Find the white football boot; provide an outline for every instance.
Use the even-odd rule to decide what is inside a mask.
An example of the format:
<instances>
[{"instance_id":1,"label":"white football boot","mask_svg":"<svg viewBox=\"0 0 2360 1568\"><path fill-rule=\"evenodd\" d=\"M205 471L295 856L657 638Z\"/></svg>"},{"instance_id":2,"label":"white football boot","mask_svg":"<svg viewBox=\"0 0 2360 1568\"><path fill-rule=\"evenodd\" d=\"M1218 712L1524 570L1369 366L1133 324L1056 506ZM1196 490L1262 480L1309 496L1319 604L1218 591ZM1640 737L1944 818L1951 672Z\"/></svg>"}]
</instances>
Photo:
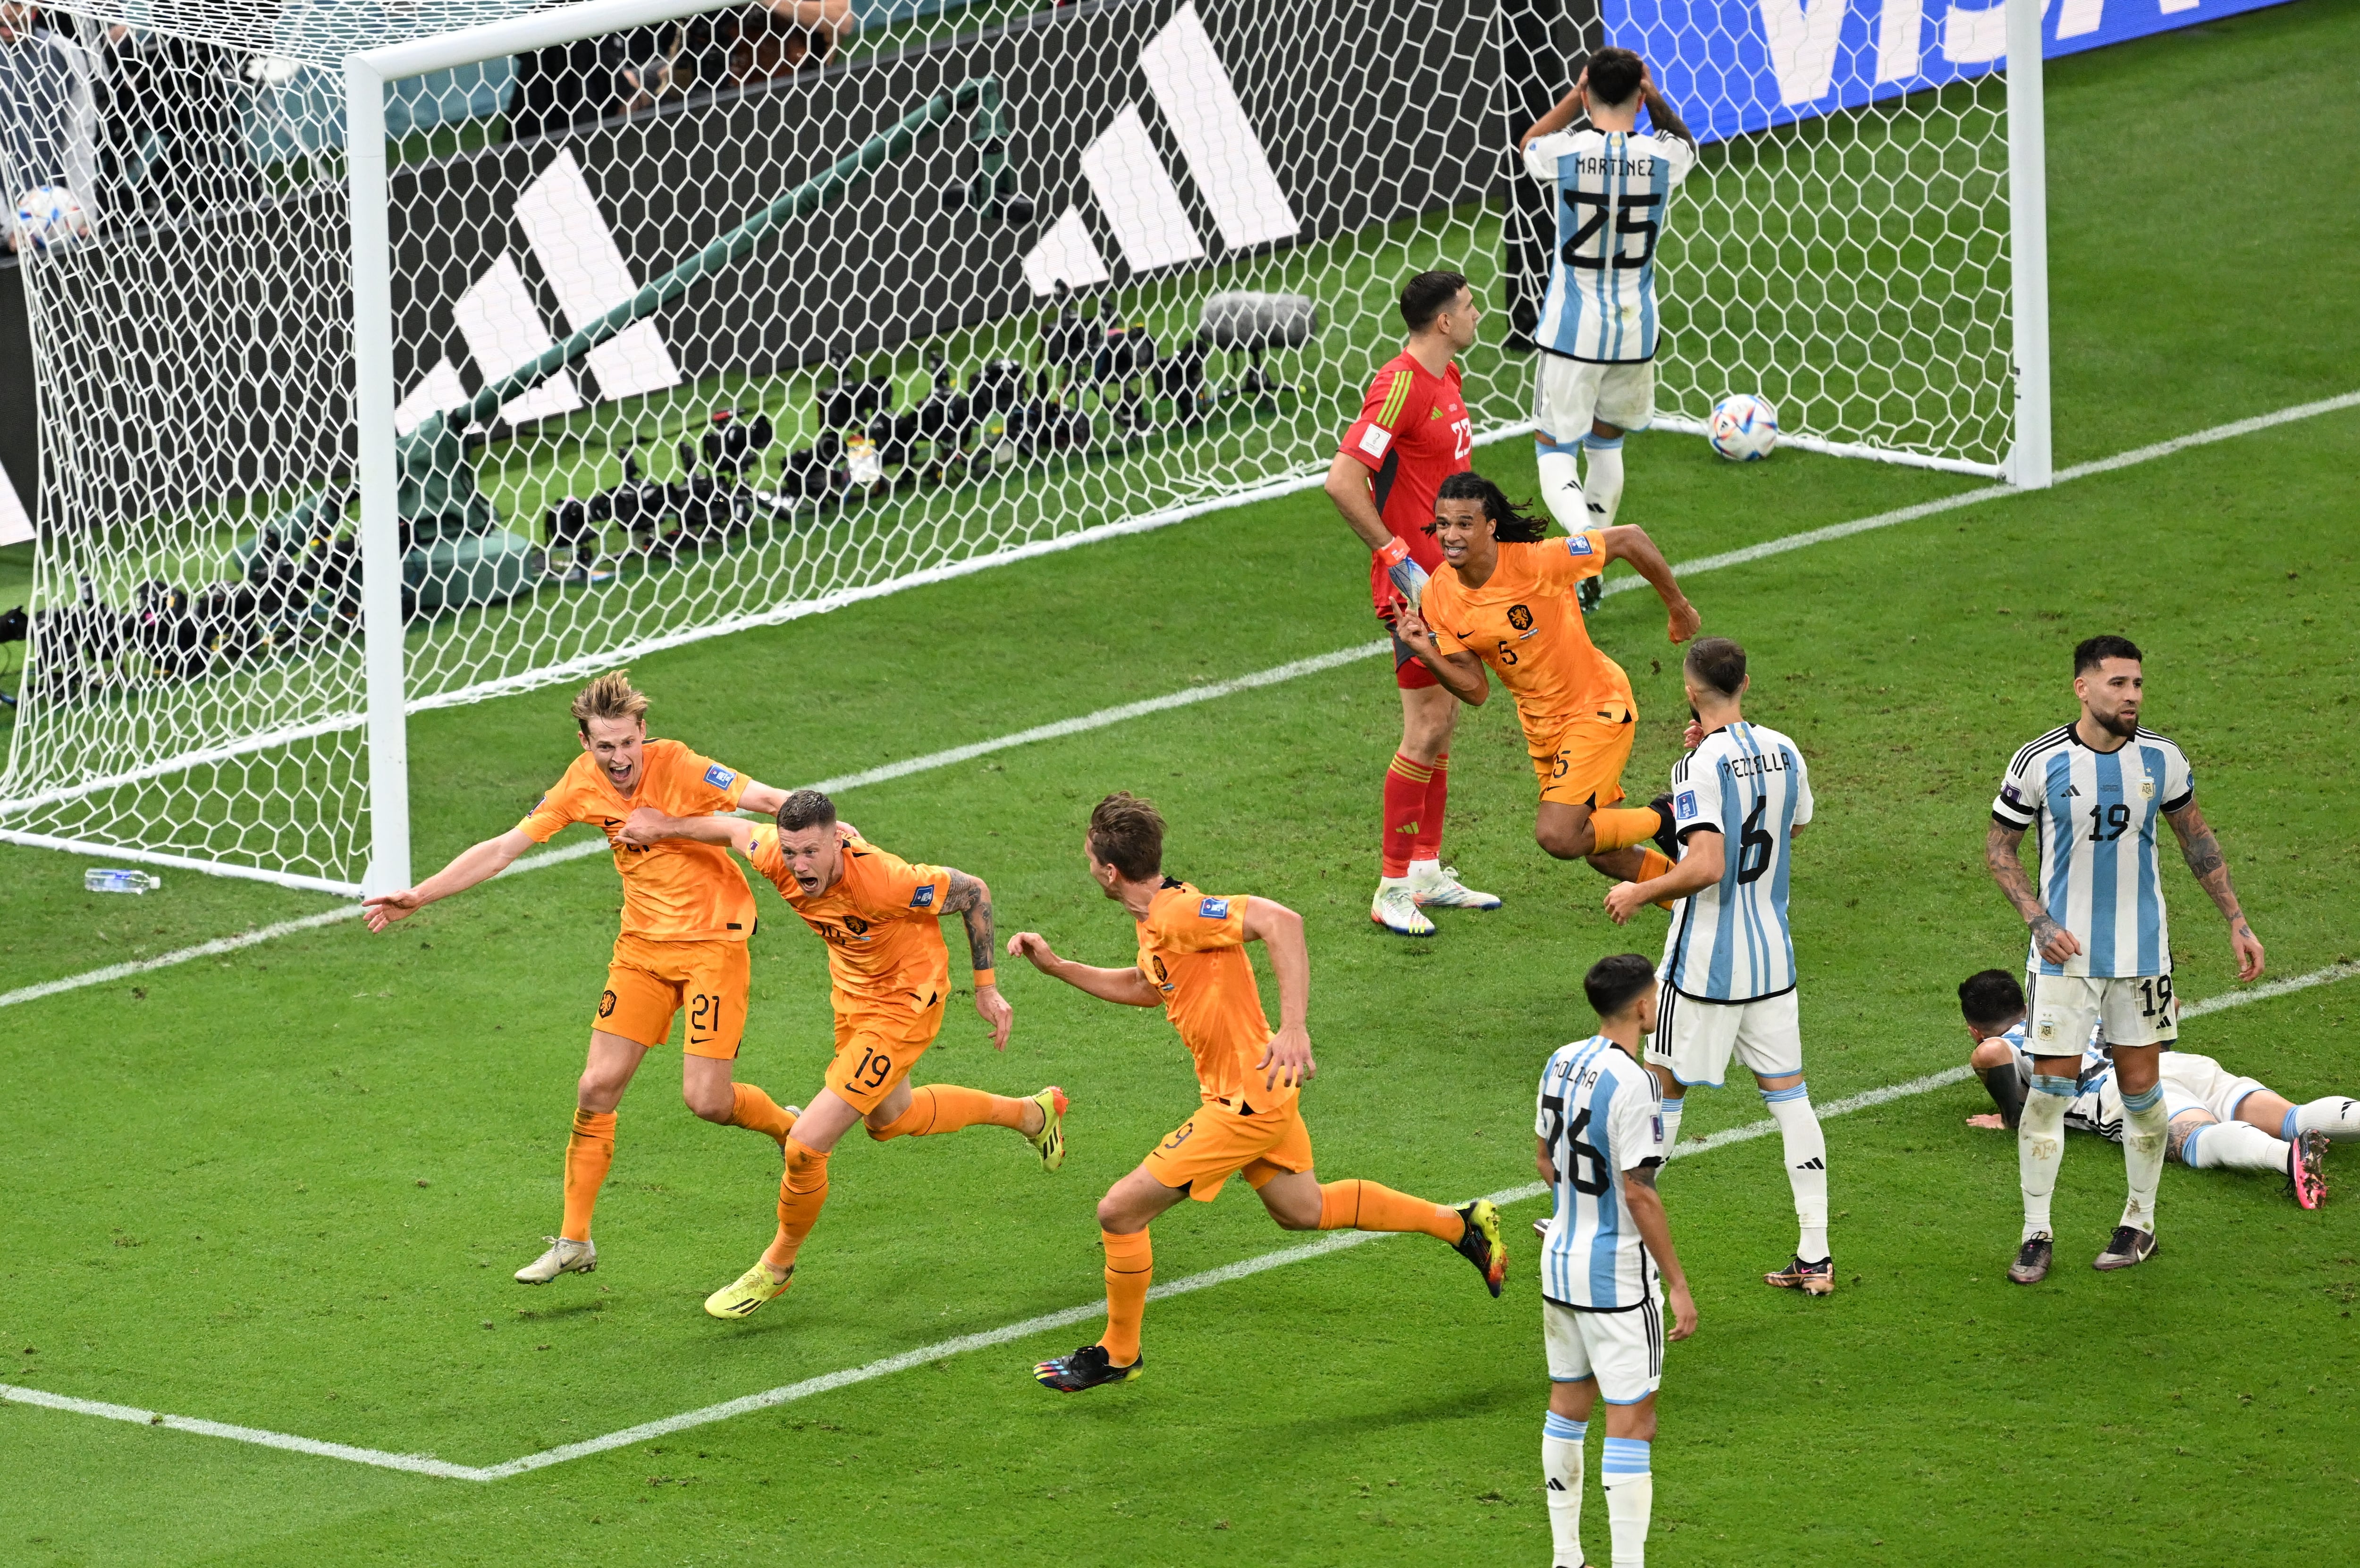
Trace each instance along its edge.
<instances>
[{"instance_id":1,"label":"white football boot","mask_svg":"<svg viewBox=\"0 0 2360 1568\"><path fill-rule=\"evenodd\" d=\"M1456 868L1437 864L1433 871L1419 874L1414 867L1411 888L1414 900L1422 908L1459 908L1485 910L1498 909L1502 902L1497 895L1467 888L1459 881Z\"/></svg>"},{"instance_id":2,"label":"white football boot","mask_svg":"<svg viewBox=\"0 0 2360 1568\"><path fill-rule=\"evenodd\" d=\"M561 1237L545 1237L550 1244L548 1250L532 1263L517 1271L514 1277L518 1282L531 1285L546 1284L564 1273L590 1273L596 1267L595 1245L587 1240L578 1242Z\"/></svg>"},{"instance_id":3,"label":"white football boot","mask_svg":"<svg viewBox=\"0 0 2360 1568\"><path fill-rule=\"evenodd\" d=\"M1426 937L1433 935L1437 927L1418 907L1418 902L1407 883L1382 883L1371 905L1371 916L1372 922L1395 934L1413 937Z\"/></svg>"}]
</instances>

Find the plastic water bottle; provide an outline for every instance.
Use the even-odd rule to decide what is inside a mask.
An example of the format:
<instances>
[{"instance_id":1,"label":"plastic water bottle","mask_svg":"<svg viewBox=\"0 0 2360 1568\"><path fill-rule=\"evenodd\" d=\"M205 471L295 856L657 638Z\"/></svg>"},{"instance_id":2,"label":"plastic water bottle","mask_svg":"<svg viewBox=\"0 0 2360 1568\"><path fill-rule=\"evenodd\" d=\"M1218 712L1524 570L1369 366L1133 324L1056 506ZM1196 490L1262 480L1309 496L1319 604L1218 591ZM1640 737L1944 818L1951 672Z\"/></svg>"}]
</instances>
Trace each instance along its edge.
<instances>
[{"instance_id":1,"label":"plastic water bottle","mask_svg":"<svg viewBox=\"0 0 2360 1568\"><path fill-rule=\"evenodd\" d=\"M160 877L135 870L93 868L85 871L84 888L91 893L140 894L160 887Z\"/></svg>"}]
</instances>

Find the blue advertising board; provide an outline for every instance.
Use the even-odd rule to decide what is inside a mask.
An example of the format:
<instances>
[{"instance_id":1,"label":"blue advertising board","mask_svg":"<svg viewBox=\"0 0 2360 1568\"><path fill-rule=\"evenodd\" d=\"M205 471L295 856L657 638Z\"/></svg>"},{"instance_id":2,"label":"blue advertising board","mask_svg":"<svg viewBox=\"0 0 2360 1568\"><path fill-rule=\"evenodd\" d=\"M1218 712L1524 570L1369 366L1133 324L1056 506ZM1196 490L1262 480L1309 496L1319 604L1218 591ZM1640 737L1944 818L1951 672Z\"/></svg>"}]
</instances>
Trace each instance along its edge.
<instances>
[{"instance_id":1,"label":"blue advertising board","mask_svg":"<svg viewBox=\"0 0 2360 1568\"><path fill-rule=\"evenodd\" d=\"M1988 73L2005 64L2005 0L1603 0L1606 38L1647 59L1662 91L1704 142L1722 139ZM2285 0L2043 0L2044 58L2053 58L2277 4Z\"/></svg>"}]
</instances>

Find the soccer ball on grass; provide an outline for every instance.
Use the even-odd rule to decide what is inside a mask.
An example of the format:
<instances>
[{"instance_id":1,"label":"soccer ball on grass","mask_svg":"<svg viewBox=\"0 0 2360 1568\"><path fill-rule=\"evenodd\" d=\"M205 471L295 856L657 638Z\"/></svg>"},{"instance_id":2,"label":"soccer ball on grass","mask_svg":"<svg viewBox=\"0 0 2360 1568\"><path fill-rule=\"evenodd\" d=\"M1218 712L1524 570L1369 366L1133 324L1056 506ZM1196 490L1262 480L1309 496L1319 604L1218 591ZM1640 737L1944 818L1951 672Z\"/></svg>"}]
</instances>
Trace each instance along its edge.
<instances>
[{"instance_id":1,"label":"soccer ball on grass","mask_svg":"<svg viewBox=\"0 0 2360 1568\"><path fill-rule=\"evenodd\" d=\"M1768 456L1777 444L1778 426L1775 411L1767 400L1755 394L1734 394L1715 404L1708 421L1708 438L1714 451L1727 460L1750 463Z\"/></svg>"}]
</instances>

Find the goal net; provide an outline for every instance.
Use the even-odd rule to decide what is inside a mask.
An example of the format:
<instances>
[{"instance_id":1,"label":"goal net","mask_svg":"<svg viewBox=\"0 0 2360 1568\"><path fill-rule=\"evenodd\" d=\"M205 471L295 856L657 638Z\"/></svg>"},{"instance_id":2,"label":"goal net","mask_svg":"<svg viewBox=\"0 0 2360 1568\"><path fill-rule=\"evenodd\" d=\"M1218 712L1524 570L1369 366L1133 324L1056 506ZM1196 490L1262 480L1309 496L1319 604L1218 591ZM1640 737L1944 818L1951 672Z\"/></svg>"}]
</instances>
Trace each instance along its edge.
<instances>
[{"instance_id":1,"label":"goal net","mask_svg":"<svg viewBox=\"0 0 2360 1568\"><path fill-rule=\"evenodd\" d=\"M667 648L1317 481L1375 367L1398 348L1400 284L1426 268L1461 269L1495 315L1462 367L1479 441L1517 433L1529 415L1529 327L1555 236L1553 209L1506 151L1602 41L1636 46L1708 147L1661 239L1666 423L1696 422L1726 392L1761 391L1805 443L1996 473L2013 437L2005 86L1956 21L1892 0L1866 29L1830 0L1560 7L1528 0L1092 0L1059 8L868 0L719 5L614 0L535 9L497 0L267 5L99 0L53 35L89 101L0 142L27 300L42 440L29 643L0 791L0 836L344 892L409 877L400 716L563 682ZM347 158L354 92L388 152Z\"/></svg>"}]
</instances>

